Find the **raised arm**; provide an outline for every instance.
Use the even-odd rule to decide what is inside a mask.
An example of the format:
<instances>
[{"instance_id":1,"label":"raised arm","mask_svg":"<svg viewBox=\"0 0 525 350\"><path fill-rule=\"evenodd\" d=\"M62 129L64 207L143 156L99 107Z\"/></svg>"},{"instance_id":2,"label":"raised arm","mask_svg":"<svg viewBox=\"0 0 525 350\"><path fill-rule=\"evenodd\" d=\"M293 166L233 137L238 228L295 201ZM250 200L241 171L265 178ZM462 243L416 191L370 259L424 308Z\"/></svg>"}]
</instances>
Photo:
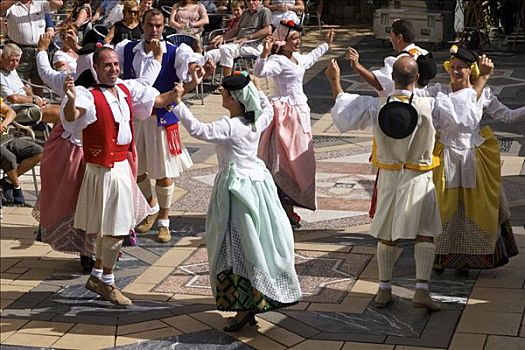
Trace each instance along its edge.
<instances>
[{"instance_id":1,"label":"raised arm","mask_svg":"<svg viewBox=\"0 0 525 350\"><path fill-rule=\"evenodd\" d=\"M484 112L488 114L492 119L499 120L505 123L510 123L525 120L525 106L515 109L511 109L499 101L497 97L493 94L490 88L485 88L483 92L484 107Z\"/></svg>"},{"instance_id":2,"label":"raised arm","mask_svg":"<svg viewBox=\"0 0 525 350\"><path fill-rule=\"evenodd\" d=\"M190 135L200 140L216 143L220 143L225 141L231 139L231 127L226 118L224 118L212 123L204 123L197 119L182 101L182 97L184 93L184 89L181 84L177 84L175 91L176 97L175 103L178 103L174 110L175 114L179 117L180 121L187 130Z\"/></svg>"},{"instance_id":3,"label":"raised arm","mask_svg":"<svg viewBox=\"0 0 525 350\"><path fill-rule=\"evenodd\" d=\"M267 36L263 41L263 49L261 55L257 59L254 65L253 70L254 75L258 77L265 78L278 75L282 72L282 65L274 59L268 59L271 53L273 42L273 36Z\"/></svg>"},{"instance_id":4,"label":"raised arm","mask_svg":"<svg viewBox=\"0 0 525 350\"><path fill-rule=\"evenodd\" d=\"M359 59L359 55L358 51L351 47L346 51L346 59L350 61L351 66L358 75L368 83L375 89L379 91L383 90L383 87L375 75L367 69L362 65L360 64Z\"/></svg>"},{"instance_id":5,"label":"raised arm","mask_svg":"<svg viewBox=\"0 0 525 350\"><path fill-rule=\"evenodd\" d=\"M86 110L81 108L76 107L76 101L77 95L76 88L74 84L74 80L72 76L68 76L65 80L64 86L64 90L67 97L67 100L64 107L64 117L67 122L72 122L85 115Z\"/></svg>"},{"instance_id":6,"label":"raised arm","mask_svg":"<svg viewBox=\"0 0 525 350\"><path fill-rule=\"evenodd\" d=\"M482 96L484 89L489 78L493 71L494 67L492 60L485 55L479 56L478 65L481 74L477 77L473 83L473 87L477 94L478 100Z\"/></svg>"},{"instance_id":7,"label":"raised arm","mask_svg":"<svg viewBox=\"0 0 525 350\"><path fill-rule=\"evenodd\" d=\"M364 129L373 126L377 115L377 104L375 98L368 96L362 96L344 93L340 83L340 70L337 62L333 59L330 63L325 72L332 86L332 93L335 100L335 104L331 111L331 116L334 123L341 132L345 132L349 130Z\"/></svg>"},{"instance_id":8,"label":"raised arm","mask_svg":"<svg viewBox=\"0 0 525 350\"><path fill-rule=\"evenodd\" d=\"M47 33L41 35L37 47L37 53L36 58L37 68L39 75L44 83L49 86L55 91L60 93L61 97L64 93L63 91L66 75L64 72L59 72L53 69L50 64L49 59L47 52L50 43L53 37Z\"/></svg>"},{"instance_id":9,"label":"raised arm","mask_svg":"<svg viewBox=\"0 0 525 350\"><path fill-rule=\"evenodd\" d=\"M304 58L302 64L305 69L308 69L316 63L321 57L323 55L329 50L333 42L335 35L335 30L330 30L326 35L325 39L325 43L321 44L315 49L311 51L307 54L303 56Z\"/></svg>"}]
</instances>

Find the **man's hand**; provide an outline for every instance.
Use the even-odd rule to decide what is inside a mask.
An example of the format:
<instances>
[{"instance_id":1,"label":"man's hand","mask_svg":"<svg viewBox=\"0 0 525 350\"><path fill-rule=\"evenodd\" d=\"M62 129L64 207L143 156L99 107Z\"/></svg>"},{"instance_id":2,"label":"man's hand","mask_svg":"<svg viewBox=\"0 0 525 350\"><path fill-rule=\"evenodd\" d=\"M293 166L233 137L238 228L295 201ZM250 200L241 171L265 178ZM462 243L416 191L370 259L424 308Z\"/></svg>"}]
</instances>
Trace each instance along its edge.
<instances>
[{"instance_id":1,"label":"man's hand","mask_svg":"<svg viewBox=\"0 0 525 350\"><path fill-rule=\"evenodd\" d=\"M358 51L351 47L349 47L345 55L345 59L349 61L350 61L351 67L354 68L359 65L359 55Z\"/></svg>"},{"instance_id":2,"label":"man's hand","mask_svg":"<svg viewBox=\"0 0 525 350\"><path fill-rule=\"evenodd\" d=\"M159 61L162 61L162 55L163 55L161 43L158 39L151 39L150 44L150 48L152 52L154 58Z\"/></svg>"},{"instance_id":3,"label":"man's hand","mask_svg":"<svg viewBox=\"0 0 525 350\"><path fill-rule=\"evenodd\" d=\"M224 36L222 35L218 35L211 40L211 44L216 47L217 47L223 44L224 42Z\"/></svg>"},{"instance_id":4,"label":"man's hand","mask_svg":"<svg viewBox=\"0 0 525 350\"><path fill-rule=\"evenodd\" d=\"M333 42L335 35L335 31L332 29L330 29L327 33L325 37L325 40L328 44L330 47Z\"/></svg>"},{"instance_id":5,"label":"man's hand","mask_svg":"<svg viewBox=\"0 0 525 350\"><path fill-rule=\"evenodd\" d=\"M242 44L248 40L248 38L246 37L241 37L239 38L234 41L235 43L240 45L241 44Z\"/></svg>"},{"instance_id":6,"label":"man's hand","mask_svg":"<svg viewBox=\"0 0 525 350\"><path fill-rule=\"evenodd\" d=\"M260 55L261 58L266 58L270 56L272 47L273 45L273 36L271 35L267 35L263 40L263 47L262 51Z\"/></svg>"},{"instance_id":7,"label":"man's hand","mask_svg":"<svg viewBox=\"0 0 525 350\"><path fill-rule=\"evenodd\" d=\"M7 130L7 126L2 123L0 125L0 133L6 133L8 129Z\"/></svg>"},{"instance_id":8,"label":"man's hand","mask_svg":"<svg viewBox=\"0 0 525 350\"><path fill-rule=\"evenodd\" d=\"M479 57L478 64L480 72L480 76L489 76L493 73L494 67L494 65L491 59L484 54L483 55Z\"/></svg>"},{"instance_id":9,"label":"man's hand","mask_svg":"<svg viewBox=\"0 0 525 350\"><path fill-rule=\"evenodd\" d=\"M185 91L184 87L181 81L180 83L175 83L173 90L172 89L174 96L174 102L178 104L182 102L182 96L184 95Z\"/></svg>"},{"instance_id":10,"label":"man's hand","mask_svg":"<svg viewBox=\"0 0 525 350\"><path fill-rule=\"evenodd\" d=\"M216 65L213 61L209 60L207 60L204 65L204 67L205 73L204 78L208 78L212 76L215 70L216 66Z\"/></svg>"},{"instance_id":11,"label":"man's hand","mask_svg":"<svg viewBox=\"0 0 525 350\"><path fill-rule=\"evenodd\" d=\"M76 88L74 84L74 80L72 76L70 75L65 79L64 86L64 90L69 99L76 99Z\"/></svg>"},{"instance_id":12,"label":"man's hand","mask_svg":"<svg viewBox=\"0 0 525 350\"><path fill-rule=\"evenodd\" d=\"M340 68L338 65L337 61L334 59L332 59L325 70L325 74L331 82L332 81L339 81L340 79Z\"/></svg>"},{"instance_id":13,"label":"man's hand","mask_svg":"<svg viewBox=\"0 0 525 350\"><path fill-rule=\"evenodd\" d=\"M37 45L37 50L40 51L47 51L51 42L53 38L53 36L52 35L48 33L41 34Z\"/></svg>"}]
</instances>

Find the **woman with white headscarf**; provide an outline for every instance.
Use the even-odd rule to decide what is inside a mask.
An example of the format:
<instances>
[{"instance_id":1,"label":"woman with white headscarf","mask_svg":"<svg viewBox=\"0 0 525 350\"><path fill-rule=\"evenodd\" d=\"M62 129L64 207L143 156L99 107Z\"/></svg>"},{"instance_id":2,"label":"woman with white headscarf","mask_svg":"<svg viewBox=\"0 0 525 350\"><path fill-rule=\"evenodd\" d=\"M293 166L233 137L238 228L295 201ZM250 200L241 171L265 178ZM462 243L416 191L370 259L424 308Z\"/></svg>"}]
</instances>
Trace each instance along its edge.
<instances>
[{"instance_id":1,"label":"woman with white headscarf","mask_svg":"<svg viewBox=\"0 0 525 350\"><path fill-rule=\"evenodd\" d=\"M273 116L272 107L264 94L257 89L246 72L224 77L222 84L222 105L230 114L212 123L201 123L181 101L183 90L177 87L178 98L174 111L190 135L198 139L216 144L216 150L219 163L206 218L207 249L210 273L210 281L218 310L225 311L237 311L236 315L224 331L238 331L247 324L256 325L255 314L295 304L301 297L301 291L295 270L293 232L280 203L275 185L263 162L256 156L261 132L271 123Z\"/></svg>"},{"instance_id":2,"label":"woman with white headscarf","mask_svg":"<svg viewBox=\"0 0 525 350\"><path fill-rule=\"evenodd\" d=\"M299 53L300 48L302 28L292 20L283 20L274 32L273 37L265 38L263 51L254 66L254 75L265 78L272 77L275 81L277 88L276 94L271 101L274 108L275 117L272 123L262 137L259 148L259 157L265 161L267 167L270 171L279 190L279 195L284 208L292 225L297 228L301 226L299 215L294 212L293 207L297 206L312 210L316 210L315 183L315 158L313 146L310 117L310 109L307 103L308 99L303 90L303 82L305 71L314 65L329 49L335 34L333 30L329 31L326 36L326 42L320 45L309 53L304 55Z\"/></svg>"}]
</instances>

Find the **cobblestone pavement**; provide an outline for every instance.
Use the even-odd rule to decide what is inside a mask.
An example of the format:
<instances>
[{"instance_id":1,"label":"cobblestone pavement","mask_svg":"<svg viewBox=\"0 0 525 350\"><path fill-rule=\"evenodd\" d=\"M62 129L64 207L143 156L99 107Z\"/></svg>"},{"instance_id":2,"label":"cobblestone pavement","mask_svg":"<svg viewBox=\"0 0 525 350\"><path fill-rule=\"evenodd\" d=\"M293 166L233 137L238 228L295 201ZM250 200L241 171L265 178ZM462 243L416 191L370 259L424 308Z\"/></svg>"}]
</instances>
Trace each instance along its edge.
<instances>
[{"instance_id":1,"label":"cobblestone pavement","mask_svg":"<svg viewBox=\"0 0 525 350\"><path fill-rule=\"evenodd\" d=\"M396 299L390 308L379 310L369 304L378 287L375 240L367 234L370 222L367 213L374 179L368 161L371 145L371 130L340 134L332 125L329 113L332 102L329 87L322 71L328 58L337 58L341 65L345 90L368 94L373 93L351 70L342 58L346 46L357 46L366 67L378 67L391 50L372 38L366 28L338 28L335 48L306 74L305 87L310 102L317 161L318 212L300 211L305 226L295 232L296 266L305 298L292 307L258 315L258 328L250 327L237 334L222 332L225 321L232 314L216 312L209 285L204 226L206 207L212 186L217 163L213 147L184 135L183 139L196 165L177 181L176 200L172 208L172 240L166 244L156 243L156 230L138 237L138 246L125 249L116 272L117 284L134 302L129 309L115 309L83 287L88 275L80 274L78 259L71 255L54 252L47 245L34 241L33 233L37 224L30 216L31 208L4 208L0 239L1 289L1 330L0 341L2 349L106 349L303 349L386 350L447 349L525 349L525 268L524 255L513 258L505 267L490 271L471 271L468 276L457 276L452 271L432 278L431 292L445 305L441 312L431 314L411 306L410 299L414 291L413 245L404 242L393 280ZM525 250L525 179L523 175L525 123L509 125L486 120L494 129L501 143L504 183L513 214L513 225L520 250ZM516 107L524 105L525 95L525 57L496 57L496 74L490 81L504 103ZM208 95L203 106L193 102L192 111L203 120L212 121L222 115L220 96ZM322 36L312 29L305 38L305 51L320 42ZM33 198L31 177L27 176L23 181L28 197ZM447 56L444 49L435 52L438 61ZM446 77L442 72L436 80L446 82ZM267 89L271 89L271 82L263 82Z\"/></svg>"}]
</instances>

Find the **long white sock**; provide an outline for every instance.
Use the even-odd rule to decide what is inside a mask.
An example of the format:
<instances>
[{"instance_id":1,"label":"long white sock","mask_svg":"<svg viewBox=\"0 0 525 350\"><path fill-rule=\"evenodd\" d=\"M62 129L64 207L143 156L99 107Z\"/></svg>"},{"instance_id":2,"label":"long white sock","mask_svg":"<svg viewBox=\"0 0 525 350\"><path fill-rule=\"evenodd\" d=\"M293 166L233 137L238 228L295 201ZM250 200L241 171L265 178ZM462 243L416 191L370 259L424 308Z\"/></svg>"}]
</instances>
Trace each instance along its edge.
<instances>
[{"instance_id":1,"label":"long white sock","mask_svg":"<svg viewBox=\"0 0 525 350\"><path fill-rule=\"evenodd\" d=\"M431 276L435 256L436 248L435 243L425 242L417 242L415 245L415 253L416 275L416 279L422 281L429 281Z\"/></svg>"},{"instance_id":2,"label":"long white sock","mask_svg":"<svg viewBox=\"0 0 525 350\"><path fill-rule=\"evenodd\" d=\"M399 249L397 246L390 246L379 242L377 246L377 256L379 272L379 280L382 282L390 282L392 279L392 274L395 262L396 262Z\"/></svg>"},{"instance_id":3,"label":"long white sock","mask_svg":"<svg viewBox=\"0 0 525 350\"><path fill-rule=\"evenodd\" d=\"M109 285L113 285L114 283L114 274L103 274L101 280L104 283Z\"/></svg>"},{"instance_id":4,"label":"long white sock","mask_svg":"<svg viewBox=\"0 0 525 350\"><path fill-rule=\"evenodd\" d=\"M91 276L92 275L98 278L99 279L103 278L102 277L103 271L103 269L99 269L93 268L91 272Z\"/></svg>"},{"instance_id":5,"label":"long white sock","mask_svg":"<svg viewBox=\"0 0 525 350\"><path fill-rule=\"evenodd\" d=\"M172 184L171 185L164 187L157 185L155 186L155 190L157 197L158 202L161 209L168 209L171 207L174 189L176 185Z\"/></svg>"}]
</instances>

